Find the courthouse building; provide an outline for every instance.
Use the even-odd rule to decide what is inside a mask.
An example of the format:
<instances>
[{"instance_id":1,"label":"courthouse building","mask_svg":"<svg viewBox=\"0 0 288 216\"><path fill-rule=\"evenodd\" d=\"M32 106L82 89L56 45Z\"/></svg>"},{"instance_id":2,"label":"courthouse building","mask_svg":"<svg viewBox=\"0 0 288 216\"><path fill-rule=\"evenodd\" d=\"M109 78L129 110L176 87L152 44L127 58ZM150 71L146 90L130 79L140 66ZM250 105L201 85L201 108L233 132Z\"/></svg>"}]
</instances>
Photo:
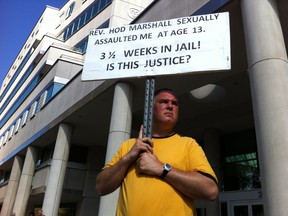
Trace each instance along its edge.
<instances>
[{"instance_id":1,"label":"courthouse building","mask_svg":"<svg viewBox=\"0 0 288 216\"><path fill-rule=\"evenodd\" d=\"M288 2L284 0L135 0L128 1L115 0L70 0L60 9L47 6L40 17L14 60L3 81L0 92L0 198L1 216L11 215L22 216L42 209L46 216L66 215L89 216L96 215L107 216L114 215L117 196L117 191L100 199L95 192L95 179L103 166L117 150L123 140L137 135L143 119L145 84L145 78L133 78L86 81L81 80L90 30L190 16L225 12L229 12L231 45L231 70L159 76L155 78L156 89L166 87L174 89L180 100L180 116L176 131L180 134L194 137L203 148L219 179L219 197L215 202L196 201L198 215L228 216L237 215L286 215L288 194L285 190L288 186L288 65L286 49L288 33ZM212 59L204 59L208 62Z\"/></svg>"}]
</instances>

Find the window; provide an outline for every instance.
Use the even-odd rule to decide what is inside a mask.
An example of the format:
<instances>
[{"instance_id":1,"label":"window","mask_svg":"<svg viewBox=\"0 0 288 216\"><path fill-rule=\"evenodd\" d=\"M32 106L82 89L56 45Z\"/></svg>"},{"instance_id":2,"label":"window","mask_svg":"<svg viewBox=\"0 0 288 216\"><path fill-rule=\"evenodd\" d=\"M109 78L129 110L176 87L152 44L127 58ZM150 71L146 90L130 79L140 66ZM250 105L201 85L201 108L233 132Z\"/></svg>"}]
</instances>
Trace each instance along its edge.
<instances>
[{"instance_id":1,"label":"window","mask_svg":"<svg viewBox=\"0 0 288 216\"><path fill-rule=\"evenodd\" d=\"M89 150L85 147L73 145L71 145L71 149L69 155L69 157L68 161L70 162L81 163L86 163L87 159L88 151Z\"/></svg>"},{"instance_id":2,"label":"window","mask_svg":"<svg viewBox=\"0 0 288 216\"><path fill-rule=\"evenodd\" d=\"M4 141L4 136L2 135L0 139L0 148L2 148Z\"/></svg>"},{"instance_id":3,"label":"window","mask_svg":"<svg viewBox=\"0 0 288 216\"><path fill-rule=\"evenodd\" d=\"M72 22L71 25L67 26L67 27L64 31L64 33L60 34L60 37L64 37L60 39L66 40L70 37L78 30L84 25L88 22L100 12L110 3L113 1L111 0L97 0L99 1L95 1L95 4L88 7L86 11L85 11Z\"/></svg>"},{"instance_id":4,"label":"window","mask_svg":"<svg viewBox=\"0 0 288 216\"><path fill-rule=\"evenodd\" d=\"M3 145L5 145L7 143L8 139L9 131L6 131L5 135L4 136L4 140Z\"/></svg>"},{"instance_id":5,"label":"window","mask_svg":"<svg viewBox=\"0 0 288 216\"><path fill-rule=\"evenodd\" d=\"M36 165L37 167L44 163L45 162L51 160L53 156L54 146L55 145L51 145L49 146L39 150L37 165Z\"/></svg>"},{"instance_id":6,"label":"window","mask_svg":"<svg viewBox=\"0 0 288 216\"><path fill-rule=\"evenodd\" d=\"M16 134L18 132L20 128L21 118L20 118L16 121L14 133Z\"/></svg>"},{"instance_id":7,"label":"window","mask_svg":"<svg viewBox=\"0 0 288 216\"><path fill-rule=\"evenodd\" d=\"M76 45L75 44L75 48L79 50L83 53L86 52L87 47L88 43L88 37L86 37L86 38Z\"/></svg>"},{"instance_id":8,"label":"window","mask_svg":"<svg viewBox=\"0 0 288 216\"><path fill-rule=\"evenodd\" d=\"M258 165L256 152L252 152L250 153L239 155L229 156L225 158L225 167L227 171L228 171L230 176L232 175L237 176L238 189L243 190L251 190L255 188L260 188L260 183L258 169Z\"/></svg>"},{"instance_id":9,"label":"window","mask_svg":"<svg viewBox=\"0 0 288 216\"><path fill-rule=\"evenodd\" d=\"M88 43L88 36L85 38L76 45L75 44L75 48L79 50L83 53L86 52L87 47ZM109 19L107 20L102 24L97 28L99 29L104 28L108 28L109 24Z\"/></svg>"},{"instance_id":10,"label":"window","mask_svg":"<svg viewBox=\"0 0 288 216\"><path fill-rule=\"evenodd\" d=\"M40 70L37 74L31 81L23 91L16 101L12 106L5 116L3 118L0 124L0 126L1 128L4 124L11 116L15 111L21 104L25 99L33 90L39 82L43 76L43 72ZM34 64L32 63L23 76L21 80L13 90L3 105L0 109L0 112L4 110L6 108L10 101L15 95L20 88L33 70L34 68ZM15 76L15 74L12 79L13 80Z\"/></svg>"},{"instance_id":11,"label":"window","mask_svg":"<svg viewBox=\"0 0 288 216\"><path fill-rule=\"evenodd\" d=\"M86 19L85 21L88 22L91 18L92 17L92 13L93 7L91 7L91 9L90 7L86 13L87 14Z\"/></svg>"},{"instance_id":12,"label":"window","mask_svg":"<svg viewBox=\"0 0 288 216\"><path fill-rule=\"evenodd\" d=\"M21 126L24 127L26 124L28 119L28 115L29 111L27 110L26 110L23 115L22 118Z\"/></svg>"},{"instance_id":13,"label":"window","mask_svg":"<svg viewBox=\"0 0 288 216\"><path fill-rule=\"evenodd\" d=\"M47 96L46 100L47 102L52 98L63 88L64 84L54 83L47 89Z\"/></svg>"},{"instance_id":14,"label":"window","mask_svg":"<svg viewBox=\"0 0 288 216\"><path fill-rule=\"evenodd\" d=\"M37 101L35 101L31 106L29 112L29 119L33 118L35 116L36 112L37 105Z\"/></svg>"},{"instance_id":15,"label":"window","mask_svg":"<svg viewBox=\"0 0 288 216\"><path fill-rule=\"evenodd\" d=\"M39 99L38 106L36 112L37 112L45 105L47 96L47 91L44 91L41 95Z\"/></svg>"},{"instance_id":16,"label":"window","mask_svg":"<svg viewBox=\"0 0 288 216\"><path fill-rule=\"evenodd\" d=\"M65 216L72 216L76 215L76 209L77 203L60 203L60 205L58 211L58 215ZM36 215L38 215L39 210L41 210L41 206L38 206L34 208L33 213Z\"/></svg>"},{"instance_id":17,"label":"window","mask_svg":"<svg viewBox=\"0 0 288 216\"><path fill-rule=\"evenodd\" d=\"M6 89L5 89L0 97L0 101L2 101L2 100L6 94L9 89L9 88L13 83L17 77L20 73L23 68L29 59L33 52L32 48L27 54L24 59L21 63L17 70L14 74ZM21 83L18 85L20 85L17 89L13 91L14 92L10 94L12 95L15 94L26 79L27 77L25 75L26 75L26 71L24 77L21 79ZM9 96L9 99L6 100L10 100L11 99L10 97L12 96ZM18 67L14 65L13 67L15 66L15 68ZM1 110L3 106L4 108L4 104L1 108Z\"/></svg>"},{"instance_id":18,"label":"window","mask_svg":"<svg viewBox=\"0 0 288 216\"><path fill-rule=\"evenodd\" d=\"M10 177L11 171L7 171L1 170L0 173L0 184L2 184L8 181Z\"/></svg>"},{"instance_id":19,"label":"window","mask_svg":"<svg viewBox=\"0 0 288 216\"><path fill-rule=\"evenodd\" d=\"M10 140L14 134L14 131L15 125L12 125L9 131L8 139Z\"/></svg>"},{"instance_id":20,"label":"window","mask_svg":"<svg viewBox=\"0 0 288 216\"><path fill-rule=\"evenodd\" d=\"M224 185L222 186L225 191L238 190L251 190L257 188L261 188L257 150L255 133L251 130L228 135L221 137L222 158L223 168L223 179Z\"/></svg>"},{"instance_id":21,"label":"window","mask_svg":"<svg viewBox=\"0 0 288 216\"><path fill-rule=\"evenodd\" d=\"M69 7L66 14L66 18L70 16L71 15L73 11L75 6L75 2L73 2Z\"/></svg>"}]
</instances>

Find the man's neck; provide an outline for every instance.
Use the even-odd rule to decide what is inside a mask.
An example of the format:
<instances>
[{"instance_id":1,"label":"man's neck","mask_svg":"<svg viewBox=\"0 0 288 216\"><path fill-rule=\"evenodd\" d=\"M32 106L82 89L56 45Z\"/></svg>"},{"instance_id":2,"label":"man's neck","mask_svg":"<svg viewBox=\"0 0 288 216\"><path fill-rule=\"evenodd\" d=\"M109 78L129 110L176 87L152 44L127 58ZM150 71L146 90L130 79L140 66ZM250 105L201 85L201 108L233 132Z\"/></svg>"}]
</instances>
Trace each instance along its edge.
<instances>
[{"instance_id":1,"label":"man's neck","mask_svg":"<svg viewBox=\"0 0 288 216\"><path fill-rule=\"evenodd\" d=\"M162 130L153 130L152 137L160 137L158 138L163 137L167 137L175 133L173 130L166 130L168 131Z\"/></svg>"}]
</instances>

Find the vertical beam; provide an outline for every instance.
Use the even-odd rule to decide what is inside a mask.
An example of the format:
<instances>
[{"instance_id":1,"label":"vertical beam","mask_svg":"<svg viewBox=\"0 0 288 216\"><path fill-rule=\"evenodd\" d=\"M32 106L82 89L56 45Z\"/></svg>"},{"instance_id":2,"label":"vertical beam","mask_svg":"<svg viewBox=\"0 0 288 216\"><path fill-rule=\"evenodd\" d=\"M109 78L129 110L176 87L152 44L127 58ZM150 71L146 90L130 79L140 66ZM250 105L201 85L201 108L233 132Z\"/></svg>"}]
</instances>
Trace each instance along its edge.
<instances>
[{"instance_id":1,"label":"vertical beam","mask_svg":"<svg viewBox=\"0 0 288 216\"><path fill-rule=\"evenodd\" d=\"M110 161L112 157L116 152L119 148L122 142L130 138L131 127L132 121L132 109L133 89L131 84L125 83L117 83L115 87L114 94L113 104L111 118L107 148L106 157L106 163ZM115 215L119 192L119 189L108 195L101 197L100 204L99 212L99 216Z\"/></svg>"},{"instance_id":2,"label":"vertical beam","mask_svg":"<svg viewBox=\"0 0 288 216\"><path fill-rule=\"evenodd\" d=\"M288 161L288 135L287 131L288 125L288 84L288 63L284 40L278 13L276 0L242 0L241 3L248 63L252 99L259 159L263 197L265 215L287 215L287 205L288 193L285 192L285 188L288 188L288 171L287 167Z\"/></svg>"},{"instance_id":3,"label":"vertical beam","mask_svg":"<svg viewBox=\"0 0 288 216\"><path fill-rule=\"evenodd\" d=\"M14 203L16 198L16 195L19 184L21 174L21 170L23 165L23 159L19 156L16 155L14 159L13 165L7 188L7 192L6 192L3 204L1 211L1 216L7 216L12 214L13 206Z\"/></svg>"},{"instance_id":4,"label":"vertical beam","mask_svg":"<svg viewBox=\"0 0 288 216\"><path fill-rule=\"evenodd\" d=\"M152 130L153 112L154 97L155 85L155 78L153 77L148 77L146 78L145 95L144 106L143 125L143 137L147 137L152 138Z\"/></svg>"},{"instance_id":5,"label":"vertical beam","mask_svg":"<svg viewBox=\"0 0 288 216\"><path fill-rule=\"evenodd\" d=\"M13 210L14 213L19 216L24 216L25 214L28 201L33 178L35 170L36 159L37 157L37 152L35 148L30 146L27 150L23 168L21 176L16 198Z\"/></svg>"},{"instance_id":6,"label":"vertical beam","mask_svg":"<svg viewBox=\"0 0 288 216\"><path fill-rule=\"evenodd\" d=\"M62 123L59 127L52 160L50 170L49 176L46 189L43 203L43 207L42 207L44 215L51 216L58 216L58 210L60 205L62 192L67 165L69 154L70 148L70 144L72 132L72 128L70 125Z\"/></svg>"}]
</instances>

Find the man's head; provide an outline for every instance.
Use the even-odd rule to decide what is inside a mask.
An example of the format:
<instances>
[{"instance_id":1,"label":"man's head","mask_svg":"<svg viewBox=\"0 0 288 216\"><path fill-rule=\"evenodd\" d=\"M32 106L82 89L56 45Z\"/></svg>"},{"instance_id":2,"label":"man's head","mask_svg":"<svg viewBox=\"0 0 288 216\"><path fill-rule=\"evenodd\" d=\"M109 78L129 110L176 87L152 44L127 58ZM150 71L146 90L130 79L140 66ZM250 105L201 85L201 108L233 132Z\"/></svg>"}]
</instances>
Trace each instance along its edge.
<instances>
[{"instance_id":1,"label":"man's head","mask_svg":"<svg viewBox=\"0 0 288 216\"><path fill-rule=\"evenodd\" d=\"M153 131L167 131L168 133L173 131L173 129L176 124L178 120L178 114L179 110L178 105L178 101L175 93L170 89L161 89L155 92L154 100L153 121Z\"/></svg>"}]
</instances>

